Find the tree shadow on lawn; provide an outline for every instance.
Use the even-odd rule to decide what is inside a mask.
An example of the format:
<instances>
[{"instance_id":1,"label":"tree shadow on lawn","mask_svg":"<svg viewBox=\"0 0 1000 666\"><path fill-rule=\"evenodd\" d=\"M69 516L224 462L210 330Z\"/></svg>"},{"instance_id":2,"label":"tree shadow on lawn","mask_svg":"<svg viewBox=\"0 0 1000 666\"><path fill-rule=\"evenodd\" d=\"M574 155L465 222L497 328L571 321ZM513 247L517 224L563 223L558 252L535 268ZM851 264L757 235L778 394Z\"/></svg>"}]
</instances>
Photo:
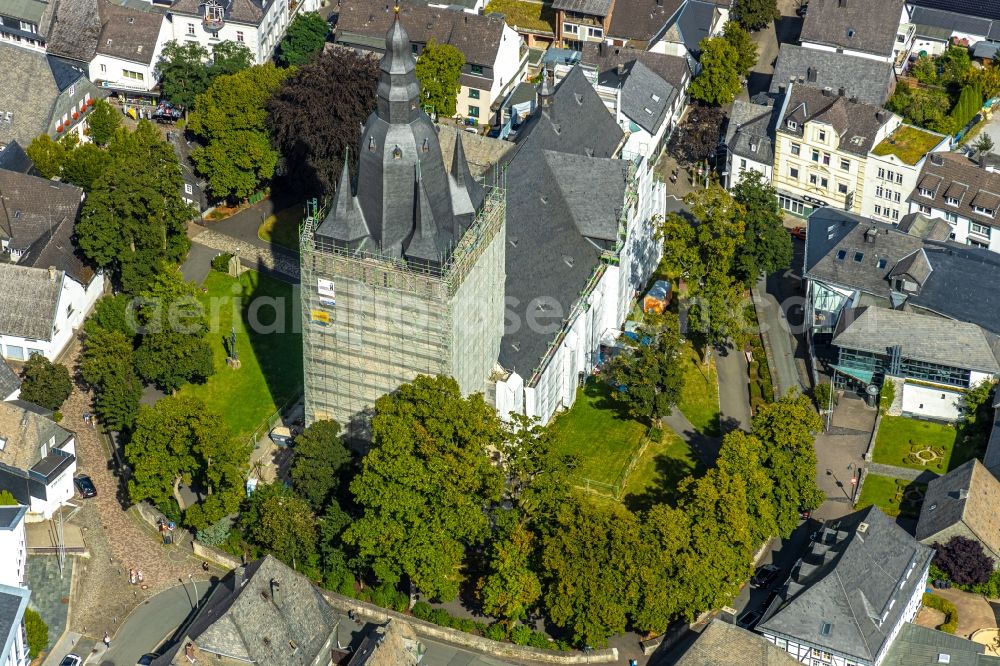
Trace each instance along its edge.
<instances>
[{"instance_id":1,"label":"tree shadow on lawn","mask_svg":"<svg viewBox=\"0 0 1000 666\"><path fill-rule=\"evenodd\" d=\"M615 389L610 386L603 377L591 377L586 380L583 392L594 409L612 412L616 420L627 421L635 421L648 426L648 424L632 417L624 403L615 400L612 393Z\"/></svg>"},{"instance_id":2,"label":"tree shadow on lawn","mask_svg":"<svg viewBox=\"0 0 1000 666\"><path fill-rule=\"evenodd\" d=\"M698 462L693 467L689 461L676 458L664 452L654 457L654 482L642 492L626 494L623 499L623 503L630 511L637 512L646 511L658 504L667 504L675 507L678 496L678 487L682 481L688 477L702 475L707 468Z\"/></svg>"}]
</instances>

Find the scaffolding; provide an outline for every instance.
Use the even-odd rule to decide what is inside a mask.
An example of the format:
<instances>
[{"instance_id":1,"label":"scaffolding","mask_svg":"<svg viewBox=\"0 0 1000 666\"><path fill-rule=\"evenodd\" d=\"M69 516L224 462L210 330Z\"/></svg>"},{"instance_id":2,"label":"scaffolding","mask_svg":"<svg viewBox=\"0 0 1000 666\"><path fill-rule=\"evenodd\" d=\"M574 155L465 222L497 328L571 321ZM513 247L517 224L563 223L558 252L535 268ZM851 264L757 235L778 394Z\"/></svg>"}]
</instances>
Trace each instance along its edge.
<instances>
[{"instance_id":1,"label":"scaffolding","mask_svg":"<svg viewBox=\"0 0 1000 666\"><path fill-rule=\"evenodd\" d=\"M322 218L318 214L306 218L300 235L306 422L330 418L346 424L369 410L377 399L421 374L454 376L464 394L482 390L498 355L503 326L503 299L505 275L505 191L500 177L487 189L484 203L475 220L441 266L412 265L402 259L347 249L314 234Z\"/></svg>"}]
</instances>

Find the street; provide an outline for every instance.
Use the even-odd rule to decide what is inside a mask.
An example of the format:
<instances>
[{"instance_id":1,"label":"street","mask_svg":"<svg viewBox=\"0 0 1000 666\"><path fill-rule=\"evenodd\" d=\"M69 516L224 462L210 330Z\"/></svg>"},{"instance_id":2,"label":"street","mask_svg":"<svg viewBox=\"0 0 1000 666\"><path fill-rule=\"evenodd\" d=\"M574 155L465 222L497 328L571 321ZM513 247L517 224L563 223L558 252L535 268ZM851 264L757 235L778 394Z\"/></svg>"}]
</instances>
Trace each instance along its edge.
<instances>
[{"instance_id":1,"label":"street","mask_svg":"<svg viewBox=\"0 0 1000 666\"><path fill-rule=\"evenodd\" d=\"M138 607L127 617L118 631L109 649L101 655L103 644L97 643L97 652L85 663L103 666L133 666L143 654L156 651L178 628L204 598L213 585L207 581L184 581L152 597Z\"/></svg>"}]
</instances>

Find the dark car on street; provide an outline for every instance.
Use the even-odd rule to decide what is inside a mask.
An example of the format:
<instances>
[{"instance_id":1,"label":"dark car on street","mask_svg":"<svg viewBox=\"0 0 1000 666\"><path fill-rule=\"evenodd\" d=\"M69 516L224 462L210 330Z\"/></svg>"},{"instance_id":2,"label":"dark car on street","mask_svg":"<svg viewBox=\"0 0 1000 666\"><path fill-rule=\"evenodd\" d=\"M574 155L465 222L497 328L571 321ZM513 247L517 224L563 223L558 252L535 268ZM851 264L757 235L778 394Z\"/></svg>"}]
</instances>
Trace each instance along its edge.
<instances>
[{"instance_id":1,"label":"dark car on street","mask_svg":"<svg viewBox=\"0 0 1000 666\"><path fill-rule=\"evenodd\" d=\"M148 653L139 658L136 666L150 666L155 660L159 655L152 653Z\"/></svg>"},{"instance_id":2,"label":"dark car on street","mask_svg":"<svg viewBox=\"0 0 1000 666\"><path fill-rule=\"evenodd\" d=\"M94 497L98 494L96 488L90 477L86 475L79 475L74 479L74 483L79 493L82 498L89 498Z\"/></svg>"},{"instance_id":3,"label":"dark car on street","mask_svg":"<svg viewBox=\"0 0 1000 666\"><path fill-rule=\"evenodd\" d=\"M750 581L752 587L761 588L765 588L774 583L780 573L780 568L770 563L759 568Z\"/></svg>"}]
</instances>

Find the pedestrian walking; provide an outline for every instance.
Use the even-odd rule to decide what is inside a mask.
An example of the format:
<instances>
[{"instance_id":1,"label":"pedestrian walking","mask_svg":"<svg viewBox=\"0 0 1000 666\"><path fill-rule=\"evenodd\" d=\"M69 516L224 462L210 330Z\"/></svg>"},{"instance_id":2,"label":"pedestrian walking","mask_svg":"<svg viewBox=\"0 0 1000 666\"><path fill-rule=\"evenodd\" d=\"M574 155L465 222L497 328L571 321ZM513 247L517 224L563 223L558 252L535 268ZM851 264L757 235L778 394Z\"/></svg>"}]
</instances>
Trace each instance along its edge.
<instances>
[{"instance_id":1,"label":"pedestrian walking","mask_svg":"<svg viewBox=\"0 0 1000 666\"><path fill-rule=\"evenodd\" d=\"M105 649L109 649L111 644L111 640L108 632L106 631L104 634L103 642L107 648Z\"/></svg>"},{"instance_id":2,"label":"pedestrian walking","mask_svg":"<svg viewBox=\"0 0 1000 666\"><path fill-rule=\"evenodd\" d=\"M130 568L129 573L129 581L132 585L136 584L138 576L137 572L135 568Z\"/></svg>"},{"instance_id":3,"label":"pedestrian walking","mask_svg":"<svg viewBox=\"0 0 1000 666\"><path fill-rule=\"evenodd\" d=\"M142 584L144 580L143 572L139 569L137 572L137 580L139 584Z\"/></svg>"}]
</instances>

